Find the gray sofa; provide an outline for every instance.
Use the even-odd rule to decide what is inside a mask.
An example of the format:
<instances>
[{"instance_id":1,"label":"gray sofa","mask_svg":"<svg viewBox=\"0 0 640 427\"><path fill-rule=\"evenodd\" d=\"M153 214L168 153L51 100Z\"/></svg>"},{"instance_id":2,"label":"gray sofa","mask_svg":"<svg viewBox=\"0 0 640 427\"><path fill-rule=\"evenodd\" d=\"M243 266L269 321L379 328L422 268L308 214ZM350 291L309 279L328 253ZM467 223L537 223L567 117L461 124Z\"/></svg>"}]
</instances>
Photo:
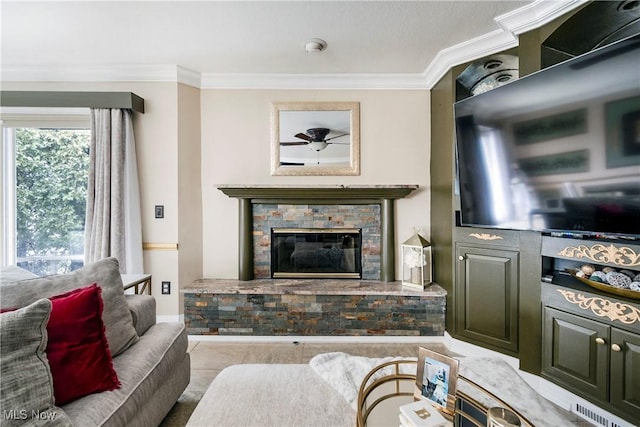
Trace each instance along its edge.
<instances>
[{"instance_id":1,"label":"gray sofa","mask_svg":"<svg viewBox=\"0 0 640 427\"><path fill-rule=\"evenodd\" d=\"M119 389L90 394L58 408L52 400L48 410L55 415L56 425L91 426L149 426L158 425L170 410L187 386L190 379L190 358L187 352L188 341L184 323L156 323L155 298L147 295L125 295L116 258L108 258L86 266L69 274L19 280L19 270L3 271L0 289L0 309L24 309L15 311L19 314L32 306L49 304L47 298L95 283L101 288L103 303L103 318L106 339L113 357L113 366L122 385ZM20 412L4 412L0 425L24 425L24 420L38 424L30 415L22 417ZM18 410L19 403L5 382L2 396L3 404L16 407L3 409ZM8 353L10 349L9 344L3 345L2 353ZM10 359L8 354L2 354L2 363ZM17 379L16 384L30 381Z\"/></svg>"}]
</instances>

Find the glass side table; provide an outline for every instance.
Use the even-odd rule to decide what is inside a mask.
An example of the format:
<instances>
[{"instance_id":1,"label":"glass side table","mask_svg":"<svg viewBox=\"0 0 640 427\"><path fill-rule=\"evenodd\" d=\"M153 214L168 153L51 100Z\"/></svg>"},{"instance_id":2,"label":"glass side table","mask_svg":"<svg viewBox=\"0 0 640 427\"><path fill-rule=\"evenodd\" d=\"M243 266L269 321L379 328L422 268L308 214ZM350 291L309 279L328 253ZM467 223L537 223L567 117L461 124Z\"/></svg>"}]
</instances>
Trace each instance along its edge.
<instances>
[{"instance_id":1,"label":"glass side table","mask_svg":"<svg viewBox=\"0 0 640 427\"><path fill-rule=\"evenodd\" d=\"M363 381L358 394L357 415L356 423L357 427L371 427L395 425L399 425L399 407L412 402L416 385L416 359L397 359L377 366L369 372ZM453 414L443 414L447 419L447 426L464 427L485 427L487 422L487 415L490 407L500 407L508 409L517 415L522 427L534 427L528 420L505 402L478 384L459 374L455 400L455 410Z\"/></svg>"}]
</instances>

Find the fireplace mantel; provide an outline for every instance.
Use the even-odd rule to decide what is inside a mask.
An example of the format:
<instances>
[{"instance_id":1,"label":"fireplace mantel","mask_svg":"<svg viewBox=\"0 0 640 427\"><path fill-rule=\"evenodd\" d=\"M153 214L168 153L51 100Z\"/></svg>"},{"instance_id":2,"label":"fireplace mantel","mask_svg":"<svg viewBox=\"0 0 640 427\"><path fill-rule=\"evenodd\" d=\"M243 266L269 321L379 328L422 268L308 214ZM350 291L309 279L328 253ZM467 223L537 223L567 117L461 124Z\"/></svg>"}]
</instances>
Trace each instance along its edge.
<instances>
[{"instance_id":1,"label":"fireplace mantel","mask_svg":"<svg viewBox=\"0 0 640 427\"><path fill-rule=\"evenodd\" d=\"M253 279L253 235L252 231L253 223L252 209L253 204L377 204L381 206L380 212L381 228L380 271L380 280L390 282L395 281L395 269L394 200L406 197L419 187L415 185L363 185L359 186L333 185L328 186L244 185L221 185L217 188L227 196L239 199L239 279L244 281Z\"/></svg>"},{"instance_id":2,"label":"fireplace mantel","mask_svg":"<svg viewBox=\"0 0 640 427\"><path fill-rule=\"evenodd\" d=\"M383 199L393 200L406 197L419 187L415 185L373 185L351 186L342 185L324 186L283 186L274 185L270 186L252 185L221 185L217 188L229 197L259 200L259 203L292 203L305 204L310 202L320 204L327 202L349 204L378 203Z\"/></svg>"}]
</instances>

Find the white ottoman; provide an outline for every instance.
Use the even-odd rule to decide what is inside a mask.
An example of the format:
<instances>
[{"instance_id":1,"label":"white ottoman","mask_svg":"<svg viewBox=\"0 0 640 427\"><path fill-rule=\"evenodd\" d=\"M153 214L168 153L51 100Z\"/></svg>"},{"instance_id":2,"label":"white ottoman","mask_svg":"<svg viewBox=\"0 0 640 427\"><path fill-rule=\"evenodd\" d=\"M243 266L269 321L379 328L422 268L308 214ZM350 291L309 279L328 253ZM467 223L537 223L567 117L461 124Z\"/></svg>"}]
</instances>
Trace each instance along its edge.
<instances>
[{"instance_id":1,"label":"white ottoman","mask_svg":"<svg viewBox=\"0 0 640 427\"><path fill-rule=\"evenodd\" d=\"M356 423L356 413L344 398L306 364L245 364L227 367L216 376L189 419L187 426L192 427L214 426L219 427L282 427L286 426L333 427L353 427Z\"/></svg>"}]
</instances>

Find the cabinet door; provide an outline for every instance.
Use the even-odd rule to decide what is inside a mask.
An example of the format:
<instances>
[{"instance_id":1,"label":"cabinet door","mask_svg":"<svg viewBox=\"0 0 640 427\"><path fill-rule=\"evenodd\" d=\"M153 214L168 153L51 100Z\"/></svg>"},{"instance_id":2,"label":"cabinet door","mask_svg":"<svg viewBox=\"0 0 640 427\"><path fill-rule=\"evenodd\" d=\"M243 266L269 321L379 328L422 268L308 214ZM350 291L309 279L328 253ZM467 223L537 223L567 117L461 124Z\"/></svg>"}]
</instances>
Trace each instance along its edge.
<instances>
[{"instance_id":1,"label":"cabinet door","mask_svg":"<svg viewBox=\"0 0 640 427\"><path fill-rule=\"evenodd\" d=\"M474 342L498 349L507 350L514 354L518 351L518 261L519 255L517 251L459 245L457 249L456 293L457 309L456 329L459 336L468 338Z\"/></svg>"},{"instance_id":2,"label":"cabinet door","mask_svg":"<svg viewBox=\"0 0 640 427\"><path fill-rule=\"evenodd\" d=\"M576 391L580 394L587 394L604 401L608 400L609 337L610 328L604 324L547 307L544 307L543 347L543 376L553 381Z\"/></svg>"},{"instance_id":3,"label":"cabinet door","mask_svg":"<svg viewBox=\"0 0 640 427\"><path fill-rule=\"evenodd\" d=\"M610 400L612 405L622 410L632 416L636 419L640 419L640 336L613 328L611 330L611 383Z\"/></svg>"}]
</instances>

